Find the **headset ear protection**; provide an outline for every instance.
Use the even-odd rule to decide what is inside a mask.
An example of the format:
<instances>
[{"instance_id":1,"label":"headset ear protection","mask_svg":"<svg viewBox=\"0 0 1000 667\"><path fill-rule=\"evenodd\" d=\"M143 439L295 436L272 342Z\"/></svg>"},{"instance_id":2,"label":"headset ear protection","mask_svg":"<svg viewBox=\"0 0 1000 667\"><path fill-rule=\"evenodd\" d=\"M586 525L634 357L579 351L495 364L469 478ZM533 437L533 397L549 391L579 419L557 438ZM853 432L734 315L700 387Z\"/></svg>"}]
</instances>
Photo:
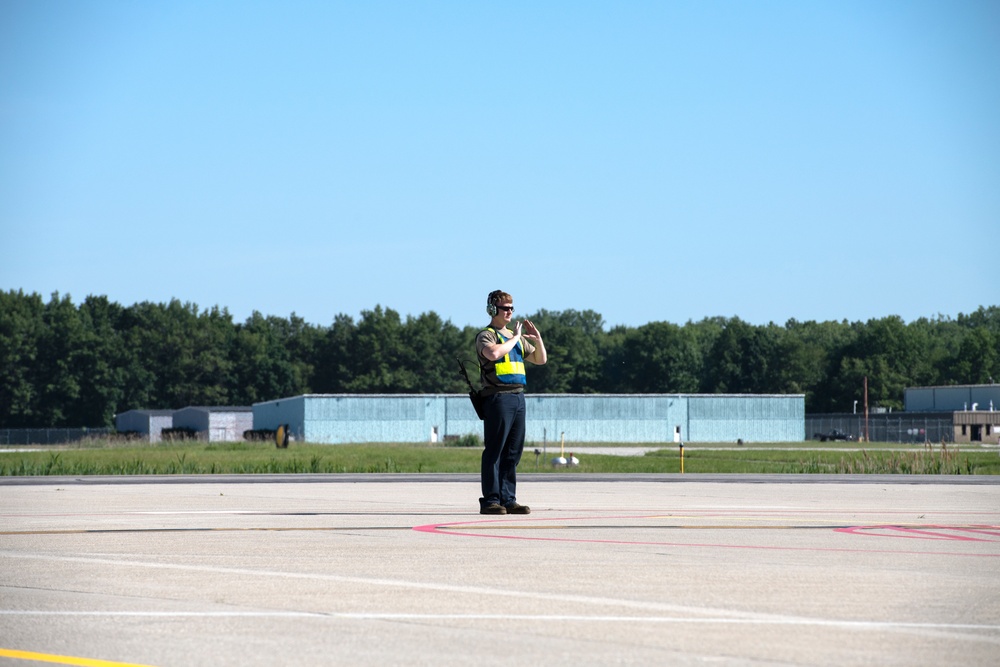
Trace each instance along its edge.
<instances>
[{"instance_id":1,"label":"headset ear protection","mask_svg":"<svg viewBox=\"0 0 1000 667\"><path fill-rule=\"evenodd\" d=\"M496 315L498 311L496 301L500 293L502 293L502 290L495 290L489 294L486 307L486 312L492 317Z\"/></svg>"}]
</instances>

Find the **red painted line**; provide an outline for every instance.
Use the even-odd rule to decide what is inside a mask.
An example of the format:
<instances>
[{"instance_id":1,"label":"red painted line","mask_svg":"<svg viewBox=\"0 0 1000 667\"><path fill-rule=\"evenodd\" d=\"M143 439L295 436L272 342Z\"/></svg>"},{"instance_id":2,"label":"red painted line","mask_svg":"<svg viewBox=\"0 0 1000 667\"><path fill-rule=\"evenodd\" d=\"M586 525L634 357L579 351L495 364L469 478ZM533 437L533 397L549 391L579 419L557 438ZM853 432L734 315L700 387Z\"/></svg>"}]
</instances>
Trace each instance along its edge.
<instances>
[{"instance_id":1,"label":"red painted line","mask_svg":"<svg viewBox=\"0 0 1000 667\"><path fill-rule=\"evenodd\" d=\"M468 532L460 530L456 527L500 523L507 525L519 523L536 523L541 521L560 522L614 518L619 519L639 519L664 518L664 514L654 516L579 517L567 518L538 518L526 520L493 519L489 520L454 522L414 526L413 530L432 534L493 539L622 545L640 545L775 551L793 551L847 553L873 553L930 556L1000 557L1000 553L971 553L932 551L895 550L864 549L840 547L804 547L738 544L698 543L600 539L492 534L488 532ZM895 526L859 526L847 528L832 528L831 531L858 535L865 534L860 531L876 528L895 528ZM972 541L991 541L965 538ZM570 524L566 528L573 529ZM637 530L643 526L635 526Z\"/></svg>"},{"instance_id":2,"label":"red painted line","mask_svg":"<svg viewBox=\"0 0 1000 667\"><path fill-rule=\"evenodd\" d=\"M962 526L930 525L926 526L922 529L907 526L889 525L873 525L869 526L858 526L846 528L836 528L834 532L838 532L875 537L891 537L907 539L947 540L956 541L993 542L999 541L954 534L958 532L968 532L980 534L1000 536L999 533L984 529L995 527L991 526L980 526L976 527ZM887 533L880 533L876 531L890 531ZM943 530L955 532L939 532Z\"/></svg>"},{"instance_id":3,"label":"red painted line","mask_svg":"<svg viewBox=\"0 0 1000 667\"><path fill-rule=\"evenodd\" d=\"M907 533L903 537L919 538L924 536L928 539L968 541L987 542L992 541L977 538L929 530L921 530L913 528L903 527L893 527L889 529L892 530ZM945 526L932 526L934 528L949 529Z\"/></svg>"},{"instance_id":4,"label":"red painted line","mask_svg":"<svg viewBox=\"0 0 1000 667\"><path fill-rule=\"evenodd\" d=\"M990 526L975 526L973 527L956 528L956 530L962 530L973 533L990 535L1000 537L1000 530L990 530L996 527Z\"/></svg>"},{"instance_id":5,"label":"red painted line","mask_svg":"<svg viewBox=\"0 0 1000 667\"><path fill-rule=\"evenodd\" d=\"M44 512L0 512L0 518L86 517L117 517L124 516L140 518L146 516L234 514L252 514L279 515L289 513L267 509L229 510L204 509L202 510L127 510L116 512L60 512L56 513ZM854 516L866 514L854 508L839 508L813 509L793 507L775 508L753 509L754 515L761 516L794 514L799 515L827 515L842 516L847 513ZM880 516L893 515L930 517L951 515L997 517L1000 521L1000 511L928 511L920 509L908 510L881 510L869 512ZM734 508L714 509L673 509L673 514L684 515L715 516L731 516L735 513L742 515L747 513ZM659 508L638 508L631 511L654 513L658 516L669 516L668 512ZM317 509L304 512L318 514L331 514L327 509ZM365 515L370 512L355 512L350 514ZM608 510L592 509L596 513ZM303 511L295 511L297 515Z\"/></svg>"}]
</instances>

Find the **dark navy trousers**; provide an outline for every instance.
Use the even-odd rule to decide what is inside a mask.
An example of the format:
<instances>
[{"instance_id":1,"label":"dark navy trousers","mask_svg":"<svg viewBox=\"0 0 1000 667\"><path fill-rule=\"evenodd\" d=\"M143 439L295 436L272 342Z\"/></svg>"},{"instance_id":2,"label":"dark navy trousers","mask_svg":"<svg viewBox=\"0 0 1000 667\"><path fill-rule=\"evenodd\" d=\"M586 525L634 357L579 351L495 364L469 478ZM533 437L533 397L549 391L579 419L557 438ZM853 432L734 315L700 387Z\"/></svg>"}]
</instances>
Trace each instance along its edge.
<instances>
[{"instance_id":1,"label":"dark navy trousers","mask_svg":"<svg viewBox=\"0 0 1000 667\"><path fill-rule=\"evenodd\" d=\"M523 393L497 393L486 398L486 412L484 420L484 438L485 448L482 455L481 475L483 496L480 500L482 507L492 503L498 503L506 506L516 501L516 468L522 456L525 438L525 399Z\"/></svg>"}]
</instances>

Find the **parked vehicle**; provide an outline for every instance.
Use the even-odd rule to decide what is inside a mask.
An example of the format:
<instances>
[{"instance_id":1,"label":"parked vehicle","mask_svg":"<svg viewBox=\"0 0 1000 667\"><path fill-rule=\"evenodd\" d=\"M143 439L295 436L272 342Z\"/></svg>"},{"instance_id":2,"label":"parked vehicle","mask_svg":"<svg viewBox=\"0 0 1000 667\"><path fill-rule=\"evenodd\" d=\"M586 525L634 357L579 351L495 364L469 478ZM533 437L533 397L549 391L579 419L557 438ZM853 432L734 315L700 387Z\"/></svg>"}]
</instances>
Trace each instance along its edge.
<instances>
[{"instance_id":1,"label":"parked vehicle","mask_svg":"<svg viewBox=\"0 0 1000 667\"><path fill-rule=\"evenodd\" d=\"M838 429L834 429L827 433L815 433L813 438L822 441L820 442L833 441L854 441L855 437Z\"/></svg>"}]
</instances>

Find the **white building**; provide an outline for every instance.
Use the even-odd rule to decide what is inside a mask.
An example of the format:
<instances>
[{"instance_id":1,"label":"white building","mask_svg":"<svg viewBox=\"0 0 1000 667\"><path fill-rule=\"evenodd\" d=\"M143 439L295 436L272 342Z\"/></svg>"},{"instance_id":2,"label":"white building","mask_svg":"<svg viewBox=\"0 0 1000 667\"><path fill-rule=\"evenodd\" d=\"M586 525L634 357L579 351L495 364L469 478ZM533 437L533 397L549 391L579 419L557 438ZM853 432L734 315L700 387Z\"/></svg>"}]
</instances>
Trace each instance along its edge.
<instances>
[{"instance_id":1,"label":"white building","mask_svg":"<svg viewBox=\"0 0 1000 667\"><path fill-rule=\"evenodd\" d=\"M147 442L155 443L162 442L161 433L163 429L173 428L173 410L130 410L115 416L115 425L118 432L123 433L129 432L141 434Z\"/></svg>"},{"instance_id":2,"label":"white building","mask_svg":"<svg viewBox=\"0 0 1000 667\"><path fill-rule=\"evenodd\" d=\"M244 432L253 429L253 412L251 407L247 406L234 407L230 406L190 406L173 412L173 428L190 428L197 433L199 439L215 442L229 442L242 441Z\"/></svg>"}]
</instances>

